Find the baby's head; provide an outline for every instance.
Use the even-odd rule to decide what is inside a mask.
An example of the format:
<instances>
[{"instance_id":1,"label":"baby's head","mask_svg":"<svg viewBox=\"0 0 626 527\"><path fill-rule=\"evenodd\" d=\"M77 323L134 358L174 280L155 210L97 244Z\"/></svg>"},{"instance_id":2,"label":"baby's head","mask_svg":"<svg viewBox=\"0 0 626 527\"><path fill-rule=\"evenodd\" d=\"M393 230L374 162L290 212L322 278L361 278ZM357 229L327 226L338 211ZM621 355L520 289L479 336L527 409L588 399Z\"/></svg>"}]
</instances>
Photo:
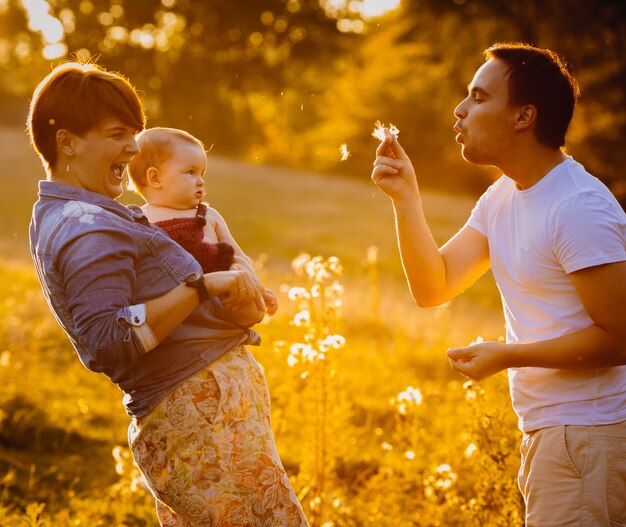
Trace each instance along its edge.
<instances>
[{"instance_id":1,"label":"baby's head","mask_svg":"<svg viewBox=\"0 0 626 527\"><path fill-rule=\"evenodd\" d=\"M141 151L129 162L128 170L134 190L140 194L149 204L177 209L186 209L196 207L204 198L204 176L206 169L206 153L202 142L190 134L182 130L170 128L156 127L146 129L135 137Z\"/></svg>"}]
</instances>

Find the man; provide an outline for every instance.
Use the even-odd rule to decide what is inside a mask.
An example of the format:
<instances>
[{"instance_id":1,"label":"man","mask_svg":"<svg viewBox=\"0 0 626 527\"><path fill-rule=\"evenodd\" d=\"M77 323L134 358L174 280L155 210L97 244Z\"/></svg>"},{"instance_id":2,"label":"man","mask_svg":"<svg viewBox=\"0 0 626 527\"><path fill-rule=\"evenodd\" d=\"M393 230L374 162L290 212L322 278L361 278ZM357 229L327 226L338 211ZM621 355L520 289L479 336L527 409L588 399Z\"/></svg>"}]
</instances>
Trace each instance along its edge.
<instances>
[{"instance_id":1,"label":"man","mask_svg":"<svg viewBox=\"0 0 626 527\"><path fill-rule=\"evenodd\" d=\"M402 262L413 297L422 308L440 304L458 295L491 268L501 293L506 324L506 343L486 342L447 351L453 369L477 381L508 368L512 400L523 435L518 483L526 501L526 526L570 525L596 527L626 525L626 272L626 215L606 187L562 150L578 94L577 82L554 52L518 43L495 45L485 51L486 62L477 70L465 99L455 108L457 140L468 163L497 166L504 174L482 195L463 229L438 249L424 217L414 167L395 137L388 130L378 149L371 180L392 199Z\"/></svg>"}]
</instances>

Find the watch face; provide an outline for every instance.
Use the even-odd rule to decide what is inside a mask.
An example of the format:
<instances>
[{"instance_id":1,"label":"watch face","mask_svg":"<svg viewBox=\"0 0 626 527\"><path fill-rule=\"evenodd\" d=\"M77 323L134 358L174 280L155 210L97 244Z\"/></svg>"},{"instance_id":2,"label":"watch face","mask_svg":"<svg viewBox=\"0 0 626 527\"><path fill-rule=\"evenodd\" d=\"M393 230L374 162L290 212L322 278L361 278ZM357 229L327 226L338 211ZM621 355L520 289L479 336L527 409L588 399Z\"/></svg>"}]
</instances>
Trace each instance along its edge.
<instances>
[{"instance_id":1,"label":"watch face","mask_svg":"<svg viewBox=\"0 0 626 527\"><path fill-rule=\"evenodd\" d=\"M201 273L195 272L186 277L185 281L187 284L191 284L195 282L199 282L199 281L204 279L203 275Z\"/></svg>"},{"instance_id":2,"label":"watch face","mask_svg":"<svg viewBox=\"0 0 626 527\"><path fill-rule=\"evenodd\" d=\"M203 273L196 272L192 273L185 278L185 285L193 288L197 291L200 303L206 302L210 298L205 286L204 277Z\"/></svg>"}]
</instances>

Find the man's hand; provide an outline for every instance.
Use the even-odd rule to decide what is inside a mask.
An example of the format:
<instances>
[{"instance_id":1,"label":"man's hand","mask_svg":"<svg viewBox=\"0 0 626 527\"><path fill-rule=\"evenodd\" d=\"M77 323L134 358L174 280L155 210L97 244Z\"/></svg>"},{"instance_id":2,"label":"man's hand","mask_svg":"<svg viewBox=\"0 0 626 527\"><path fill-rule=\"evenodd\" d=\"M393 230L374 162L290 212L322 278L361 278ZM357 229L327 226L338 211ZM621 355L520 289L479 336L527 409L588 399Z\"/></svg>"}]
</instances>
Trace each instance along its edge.
<instances>
[{"instance_id":1,"label":"man's hand","mask_svg":"<svg viewBox=\"0 0 626 527\"><path fill-rule=\"evenodd\" d=\"M474 380L479 381L484 379L508 367L507 362L507 355L506 344L498 342L489 341L480 343L472 344L466 347L449 349L447 355L452 369Z\"/></svg>"},{"instance_id":2,"label":"man's hand","mask_svg":"<svg viewBox=\"0 0 626 527\"><path fill-rule=\"evenodd\" d=\"M417 183L414 169L409 158L399 143L395 135L391 134L386 127L384 130L385 138L380 144L376 151L376 157L371 177L372 181L384 192L392 198L399 197L407 190L417 193Z\"/></svg>"}]
</instances>

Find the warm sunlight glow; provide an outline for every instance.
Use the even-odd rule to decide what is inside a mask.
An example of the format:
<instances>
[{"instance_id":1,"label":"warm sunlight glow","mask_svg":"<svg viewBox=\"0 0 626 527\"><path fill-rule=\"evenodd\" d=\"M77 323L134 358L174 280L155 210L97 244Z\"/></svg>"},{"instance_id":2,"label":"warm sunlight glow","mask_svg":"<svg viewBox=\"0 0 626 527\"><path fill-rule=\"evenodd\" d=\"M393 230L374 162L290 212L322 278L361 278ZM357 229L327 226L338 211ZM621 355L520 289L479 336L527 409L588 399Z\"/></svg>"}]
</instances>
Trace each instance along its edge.
<instances>
[{"instance_id":1,"label":"warm sunlight glow","mask_svg":"<svg viewBox=\"0 0 626 527\"><path fill-rule=\"evenodd\" d=\"M48 60L53 60L67 55L68 49L65 43L60 42L53 44L49 44L44 47L42 53L44 58Z\"/></svg>"},{"instance_id":2,"label":"warm sunlight glow","mask_svg":"<svg viewBox=\"0 0 626 527\"><path fill-rule=\"evenodd\" d=\"M399 7L401 0L363 0L359 9L360 14L365 18L372 18L380 16Z\"/></svg>"},{"instance_id":3,"label":"warm sunlight glow","mask_svg":"<svg viewBox=\"0 0 626 527\"><path fill-rule=\"evenodd\" d=\"M60 21L49 14L50 6L45 0L20 0L26 12L29 20L28 25L31 31L41 33L46 44L55 44L60 42L64 37L64 31L63 26Z\"/></svg>"}]
</instances>

